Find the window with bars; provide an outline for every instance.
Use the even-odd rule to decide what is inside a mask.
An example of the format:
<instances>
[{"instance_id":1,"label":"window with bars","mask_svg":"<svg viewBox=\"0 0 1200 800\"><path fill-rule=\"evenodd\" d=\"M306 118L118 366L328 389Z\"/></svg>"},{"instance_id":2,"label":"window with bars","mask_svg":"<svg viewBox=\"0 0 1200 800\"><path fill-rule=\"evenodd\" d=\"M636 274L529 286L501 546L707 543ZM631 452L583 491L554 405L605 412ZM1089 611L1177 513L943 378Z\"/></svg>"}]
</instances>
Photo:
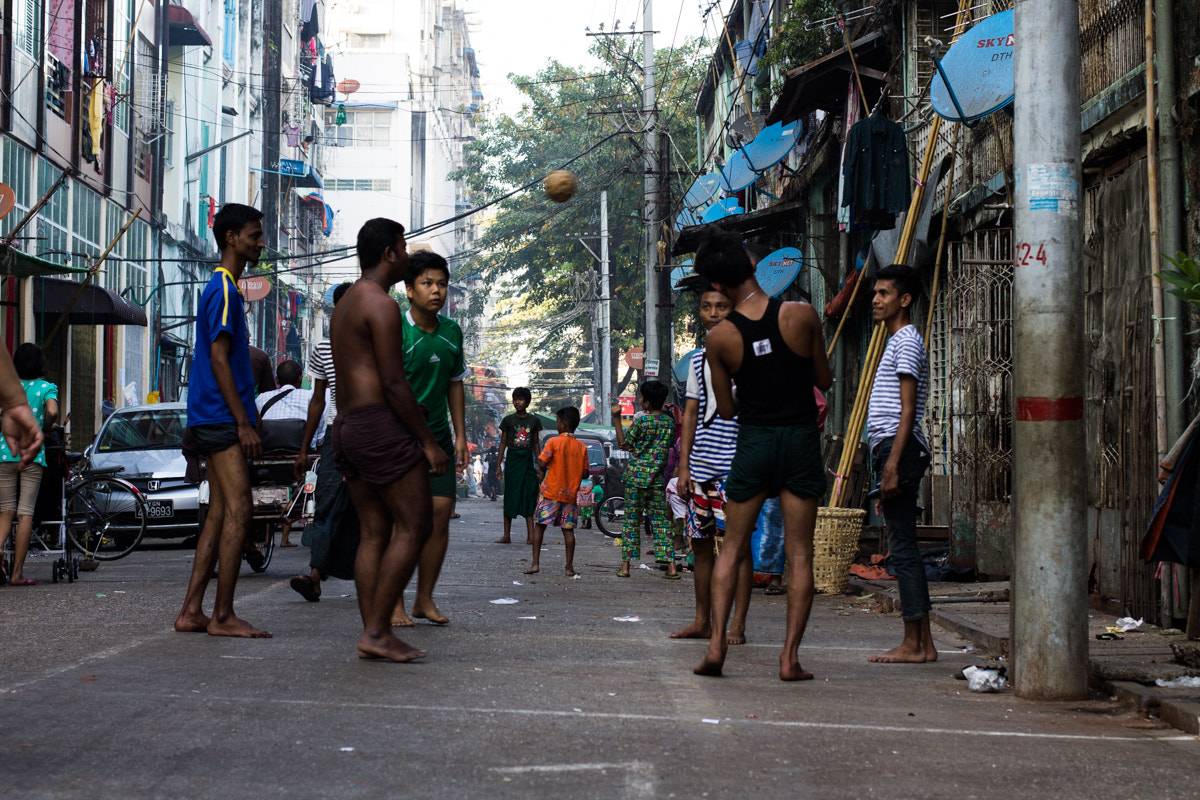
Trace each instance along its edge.
<instances>
[{"instance_id":1,"label":"window with bars","mask_svg":"<svg viewBox=\"0 0 1200 800\"><path fill-rule=\"evenodd\" d=\"M4 182L14 191L15 203L14 210L0 222L0 233L7 235L15 226L29 209L31 202L30 195L33 182L33 152L11 139L5 139L3 143L3 170ZM22 245L22 241L18 239L16 245L22 249L30 249Z\"/></svg>"},{"instance_id":2,"label":"window with bars","mask_svg":"<svg viewBox=\"0 0 1200 800\"><path fill-rule=\"evenodd\" d=\"M158 130L163 126L160 116L157 66L153 46L144 36L137 35L136 65L137 75L133 108L136 132L135 143L134 172L140 178L148 180L152 173L152 143Z\"/></svg>"},{"instance_id":3,"label":"window with bars","mask_svg":"<svg viewBox=\"0 0 1200 800\"><path fill-rule=\"evenodd\" d=\"M72 190L74 195L73 202L71 250L80 266L92 266L102 251L100 239L103 222L102 215L102 197L82 183L74 183ZM112 274L106 272L102 280L106 288L116 289L115 280L110 280L110 275L115 279L115 270Z\"/></svg>"},{"instance_id":4,"label":"window with bars","mask_svg":"<svg viewBox=\"0 0 1200 800\"><path fill-rule=\"evenodd\" d=\"M149 291L149 266L147 262L149 251L149 235L150 225L140 218L133 222L124 238L125 256L125 287L131 289L132 297L142 302Z\"/></svg>"},{"instance_id":5,"label":"window with bars","mask_svg":"<svg viewBox=\"0 0 1200 800\"><path fill-rule=\"evenodd\" d=\"M103 267L103 284L106 288L119 293L126 285L122 280L124 272L123 259L126 249L127 231L126 235L117 241ZM105 200L103 204L104 208L104 227L105 235L104 240L105 246L117 235L124 221L126 215L123 209L116 203L110 200Z\"/></svg>"},{"instance_id":6,"label":"window with bars","mask_svg":"<svg viewBox=\"0 0 1200 800\"><path fill-rule=\"evenodd\" d=\"M334 132L331 137L333 146L367 148L383 148L391 145L391 125L393 114L392 109L362 109L346 111L346 122L338 126L336 122L337 113L336 109L326 109L326 129Z\"/></svg>"},{"instance_id":7,"label":"window with bars","mask_svg":"<svg viewBox=\"0 0 1200 800\"><path fill-rule=\"evenodd\" d=\"M233 67L236 63L238 14L238 7L237 0L225 0L224 9L224 23L223 54L224 62Z\"/></svg>"},{"instance_id":8,"label":"window with bars","mask_svg":"<svg viewBox=\"0 0 1200 800\"><path fill-rule=\"evenodd\" d=\"M16 48L35 60L40 58L42 41L43 19L43 5L41 0L14 0L13 4L14 24L14 35Z\"/></svg>"},{"instance_id":9,"label":"window with bars","mask_svg":"<svg viewBox=\"0 0 1200 800\"><path fill-rule=\"evenodd\" d=\"M68 228L70 197L70 187L69 182L53 194L43 206L38 216L37 231L37 241L27 249L40 257L56 263L67 264L71 262L69 247L69 232ZM44 158L40 158L38 162L37 197L44 196L57 181L61 172L59 168Z\"/></svg>"},{"instance_id":10,"label":"window with bars","mask_svg":"<svg viewBox=\"0 0 1200 800\"><path fill-rule=\"evenodd\" d=\"M326 179L325 184L326 189L332 191L391 191L391 179Z\"/></svg>"}]
</instances>

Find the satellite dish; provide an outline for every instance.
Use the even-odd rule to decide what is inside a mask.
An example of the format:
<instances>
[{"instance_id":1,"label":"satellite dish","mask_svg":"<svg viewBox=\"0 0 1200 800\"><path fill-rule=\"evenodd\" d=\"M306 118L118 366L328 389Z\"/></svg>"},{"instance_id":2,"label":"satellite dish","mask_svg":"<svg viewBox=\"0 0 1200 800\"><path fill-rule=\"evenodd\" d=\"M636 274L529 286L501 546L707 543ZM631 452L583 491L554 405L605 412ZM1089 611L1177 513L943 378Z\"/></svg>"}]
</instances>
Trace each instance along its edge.
<instances>
[{"instance_id":1,"label":"satellite dish","mask_svg":"<svg viewBox=\"0 0 1200 800\"><path fill-rule=\"evenodd\" d=\"M690 370L691 361L694 355L702 350L701 348L695 348L686 353L677 361L672 370L673 377L677 383L685 383L688 379L688 374Z\"/></svg>"},{"instance_id":2,"label":"satellite dish","mask_svg":"<svg viewBox=\"0 0 1200 800\"><path fill-rule=\"evenodd\" d=\"M670 275L670 280L672 291L680 291L682 287L678 285L681 281L694 274L692 266L693 260L689 259L681 262L679 266L673 268Z\"/></svg>"},{"instance_id":3,"label":"satellite dish","mask_svg":"<svg viewBox=\"0 0 1200 800\"><path fill-rule=\"evenodd\" d=\"M763 130L765 123L765 115L758 112L751 114L743 114L730 125L726 135L726 142L729 147L739 149L755 138L758 132Z\"/></svg>"},{"instance_id":4,"label":"satellite dish","mask_svg":"<svg viewBox=\"0 0 1200 800\"><path fill-rule=\"evenodd\" d=\"M951 48L941 62L941 70L934 75L930 88L931 105L937 114L948 121L971 123L988 116L1013 102L1014 94L1013 60L1014 38L1013 10L1009 10L991 16L972 27Z\"/></svg>"},{"instance_id":5,"label":"satellite dish","mask_svg":"<svg viewBox=\"0 0 1200 800\"><path fill-rule=\"evenodd\" d=\"M727 198L717 202L707 209L702 216L702 222L707 223L714 222L732 215L742 214L746 211L739 206L737 198Z\"/></svg>"},{"instance_id":6,"label":"satellite dish","mask_svg":"<svg viewBox=\"0 0 1200 800\"><path fill-rule=\"evenodd\" d=\"M800 140L804 127L799 119L785 126L781 123L776 123L763 129L755 139L743 148L747 161L754 170L760 173L774 166L786 158Z\"/></svg>"},{"instance_id":7,"label":"satellite dish","mask_svg":"<svg viewBox=\"0 0 1200 800\"><path fill-rule=\"evenodd\" d=\"M803 265L803 256L797 248L787 247L775 251L762 259L757 266L755 278L767 296L776 297L789 287L801 270Z\"/></svg>"},{"instance_id":8,"label":"satellite dish","mask_svg":"<svg viewBox=\"0 0 1200 800\"><path fill-rule=\"evenodd\" d=\"M707 173L698 177L684 195L684 204L687 208L696 209L707 205L717 196L721 188L721 176L716 173Z\"/></svg>"},{"instance_id":9,"label":"satellite dish","mask_svg":"<svg viewBox=\"0 0 1200 800\"><path fill-rule=\"evenodd\" d=\"M753 184L758 177L758 173L751 165L744 150L738 150L728 159L723 167L719 168L721 179L721 188L730 193L736 193Z\"/></svg>"},{"instance_id":10,"label":"satellite dish","mask_svg":"<svg viewBox=\"0 0 1200 800\"><path fill-rule=\"evenodd\" d=\"M701 224L699 219L690 209L684 208L677 216L675 222L675 227L678 232L684 228Z\"/></svg>"}]
</instances>

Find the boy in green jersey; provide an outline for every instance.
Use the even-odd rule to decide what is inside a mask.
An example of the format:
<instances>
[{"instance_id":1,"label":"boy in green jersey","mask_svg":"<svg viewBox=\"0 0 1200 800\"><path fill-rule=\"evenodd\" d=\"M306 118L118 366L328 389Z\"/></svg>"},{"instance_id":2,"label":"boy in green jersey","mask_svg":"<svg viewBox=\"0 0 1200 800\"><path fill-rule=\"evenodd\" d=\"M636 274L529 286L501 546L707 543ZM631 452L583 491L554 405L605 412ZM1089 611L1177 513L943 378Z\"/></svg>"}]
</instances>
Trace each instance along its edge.
<instances>
[{"instance_id":1,"label":"boy in green jersey","mask_svg":"<svg viewBox=\"0 0 1200 800\"><path fill-rule=\"evenodd\" d=\"M428 424L436 439L455 466L441 475L430 475L433 504L432 531L422 550L418 566L417 588L411 616L405 612L403 594L395 607L392 622L393 626L413 626L413 618L422 618L438 624L448 623L449 619L439 611L433 599L433 593L448 547L449 527L456 487L455 475L469 462L465 428L465 398L463 381L467 373L461 328L456 322L439 314L448 298L449 268L445 259L429 250L410 255L405 287L411 308L403 315L403 347L406 376L418 400L428 411Z\"/></svg>"}]
</instances>

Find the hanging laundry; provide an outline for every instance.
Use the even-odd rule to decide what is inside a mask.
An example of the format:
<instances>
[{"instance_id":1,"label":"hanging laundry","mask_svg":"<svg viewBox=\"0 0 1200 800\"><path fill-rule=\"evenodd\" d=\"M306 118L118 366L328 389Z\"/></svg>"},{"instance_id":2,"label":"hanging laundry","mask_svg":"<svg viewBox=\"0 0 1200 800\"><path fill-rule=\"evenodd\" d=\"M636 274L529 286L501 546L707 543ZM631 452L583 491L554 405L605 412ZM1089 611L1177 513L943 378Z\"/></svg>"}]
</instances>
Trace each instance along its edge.
<instances>
[{"instance_id":1,"label":"hanging laundry","mask_svg":"<svg viewBox=\"0 0 1200 800\"><path fill-rule=\"evenodd\" d=\"M894 215L907 209L911 195L907 144L902 127L877 111L871 116L853 125L847 143L847 159L845 165L845 189L842 205L855 207L855 220L888 228L894 227Z\"/></svg>"},{"instance_id":2,"label":"hanging laundry","mask_svg":"<svg viewBox=\"0 0 1200 800\"><path fill-rule=\"evenodd\" d=\"M315 38L319 32L318 10L316 0L301 0L301 18L303 22L300 33L300 38L301 42L306 42Z\"/></svg>"},{"instance_id":3,"label":"hanging laundry","mask_svg":"<svg viewBox=\"0 0 1200 800\"><path fill-rule=\"evenodd\" d=\"M216 200L211 196L206 197L206 203L208 208L207 215L207 224L210 229L213 227L215 218L216 208Z\"/></svg>"},{"instance_id":4,"label":"hanging laundry","mask_svg":"<svg viewBox=\"0 0 1200 800\"><path fill-rule=\"evenodd\" d=\"M102 145L101 136L104 120L104 82L103 78L96 78L93 83L89 104L89 124L91 128L91 156L96 159L101 153Z\"/></svg>"},{"instance_id":5,"label":"hanging laundry","mask_svg":"<svg viewBox=\"0 0 1200 800\"><path fill-rule=\"evenodd\" d=\"M287 142L287 146L292 147L298 147L301 143L301 129L295 125L289 124L282 128Z\"/></svg>"}]
</instances>

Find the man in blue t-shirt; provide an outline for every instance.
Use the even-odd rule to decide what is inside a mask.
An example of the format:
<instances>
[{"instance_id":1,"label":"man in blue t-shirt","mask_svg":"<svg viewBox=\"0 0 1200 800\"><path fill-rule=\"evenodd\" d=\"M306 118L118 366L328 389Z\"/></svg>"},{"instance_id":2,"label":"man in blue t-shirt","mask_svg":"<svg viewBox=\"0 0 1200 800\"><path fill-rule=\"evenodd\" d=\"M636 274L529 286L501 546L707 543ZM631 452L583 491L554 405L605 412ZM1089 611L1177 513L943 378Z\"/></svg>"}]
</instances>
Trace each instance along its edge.
<instances>
[{"instance_id":1,"label":"man in blue t-shirt","mask_svg":"<svg viewBox=\"0 0 1200 800\"><path fill-rule=\"evenodd\" d=\"M272 635L238 618L233 612L233 597L252 509L247 459L260 455L261 445L254 426L257 420L254 385L243 302L237 283L249 261L258 261L264 246L260 211L246 205L227 203L214 217L213 230L222 259L202 295L197 309L194 358L190 372L187 408L189 449L205 457L210 490L209 513L199 538L184 606L174 625L176 631L249 638L268 638ZM201 604L214 566L219 561L220 569L212 617L204 615Z\"/></svg>"},{"instance_id":2,"label":"man in blue t-shirt","mask_svg":"<svg viewBox=\"0 0 1200 800\"><path fill-rule=\"evenodd\" d=\"M925 571L916 536L916 518L919 484L930 462L929 447L919 424L925 410L928 374L927 357L922 335L910 321L910 308L921 287L916 271L907 265L891 265L878 270L872 304L874 319L884 324L890 336L874 380L868 407L867 430L875 473L879 476L878 505L886 523L892 567L896 576L904 624L904 639L898 647L868 659L876 663L922 663L936 661L937 653L930 631L929 615L931 608Z\"/></svg>"}]
</instances>

